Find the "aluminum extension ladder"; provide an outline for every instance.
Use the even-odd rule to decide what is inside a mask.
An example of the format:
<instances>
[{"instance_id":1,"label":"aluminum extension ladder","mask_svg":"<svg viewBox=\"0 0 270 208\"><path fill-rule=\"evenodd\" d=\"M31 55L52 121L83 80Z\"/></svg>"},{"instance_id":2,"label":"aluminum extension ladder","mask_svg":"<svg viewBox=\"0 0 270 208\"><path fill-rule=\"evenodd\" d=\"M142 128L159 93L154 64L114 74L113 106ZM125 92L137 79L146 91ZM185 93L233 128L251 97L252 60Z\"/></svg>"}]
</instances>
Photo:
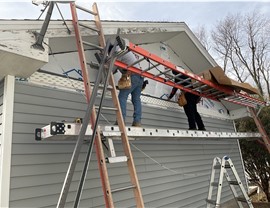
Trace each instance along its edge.
<instances>
[{"instance_id":1,"label":"aluminum extension ladder","mask_svg":"<svg viewBox=\"0 0 270 208\"><path fill-rule=\"evenodd\" d=\"M246 192L238 174L233 164L231 159L227 156L225 156L221 159L218 157L214 158L213 162L211 175L209 189L208 194L208 198L206 199L207 207L208 208L212 206L216 208L220 208L221 206L221 195L223 183L223 177L225 176L226 179L237 203L240 208L244 208L243 203L247 204L248 207L253 208L251 201ZM212 200L213 190L216 186L217 190L216 200ZM215 182L215 174L217 169L220 170L218 182ZM239 196L236 187L239 187L242 194L243 195ZM231 172L234 176L235 180L233 179L229 176L229 172ZM228 170L230 169L231 171Z\"/></svg>"},{"instance_id":2,"label":"aluminum extension ladder","mask_svg":"<svg viewBox=\"0 0 270 208\"><path fill-rule=\"evenodd\" d=\"M57 207L64 207L69 189L78 159L89 120L91 120L91 126L93 131L84 166L74 204L74 207L78 207L91 156L93 144L95 145L100 174L106 207L114 207L112 193L122 191L129 189L133 189L134 197L137 207L140 208L144 207L144 204L132 154L128 139L124 121L123 120L121 110L113 77L112 71L117 54L115 52L117 41L114 39L114 46L111 53L114 55L109 56L108 53L110 40L106 44L96 3L93 4L92 11L79 6L74 3L70 3L72 18L75 34L78 51L83 77L85 92L88 104L87 109L73 154L71 160L57 205ZM111 94L115 108L118 125L121 132L121 138L125 156L116 157L114 153L111 158L105 158L102 143L99 126L98 127L99 118L102 108L103 102L109 81L111 86ZM106 162L126 162L129 172L131 185L113 190L111 189ZM93 90L92 92L88 75L87 66L84 50L85 50L84 46L92 48L101 52L103 57L100 61L98 73ZM83 41L80 30L81 27L97 32L98 34L100 46L87 42ZM77 9L94 15L95 19L96 28L93 28L79 22L77 14ZM103 89L97 113L96 113L94 104L99 86L105 75L105 79L103 85ZM112 140L108 141L110 147L112 147Z\"/></svg>"}]
</instances>

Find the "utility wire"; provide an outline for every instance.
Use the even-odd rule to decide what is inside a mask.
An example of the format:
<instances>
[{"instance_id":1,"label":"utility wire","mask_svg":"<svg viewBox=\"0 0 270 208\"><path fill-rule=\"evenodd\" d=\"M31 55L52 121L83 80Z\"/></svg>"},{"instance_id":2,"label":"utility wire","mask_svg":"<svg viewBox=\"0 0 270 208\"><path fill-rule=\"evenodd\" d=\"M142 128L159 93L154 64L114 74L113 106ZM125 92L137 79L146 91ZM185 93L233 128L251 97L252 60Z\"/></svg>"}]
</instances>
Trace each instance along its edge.
<instances>
[{"instance_id":1,"label":"utility wire","mask_svg":"<svg viewBox=\"0 0 270 208\"><path fill-rule=\"evenodd\" d=\"M169 168L156 160L152 157L150 156L140 149L135 145L131 142L130 143L132 147L140 152L155 163L164 169L165 169L173 173L174 174L186 176L190 176L195 177L206 175L204 174L189 174L177 171L173 169Z\"/></svg>"}]
</instances>

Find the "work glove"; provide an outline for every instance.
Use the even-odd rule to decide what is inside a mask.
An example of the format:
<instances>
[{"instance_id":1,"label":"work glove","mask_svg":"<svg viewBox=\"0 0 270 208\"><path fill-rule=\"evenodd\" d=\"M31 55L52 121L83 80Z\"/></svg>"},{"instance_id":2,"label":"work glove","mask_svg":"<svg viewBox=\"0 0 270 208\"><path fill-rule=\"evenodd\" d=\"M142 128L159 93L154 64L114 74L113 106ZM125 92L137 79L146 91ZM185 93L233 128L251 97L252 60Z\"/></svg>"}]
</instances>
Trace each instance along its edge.
<instances>
[{"instance_id":1,"label":"work glove","mask_svg":"<svg viewBox=\"0 0 270 208\"><path fill-rule=\"evenodd\" d=\"M148 80L145 80L143 83L141 92L142 91L146 88L147 83L148 84L149 84Z\"/></svg>"}]
</instances>

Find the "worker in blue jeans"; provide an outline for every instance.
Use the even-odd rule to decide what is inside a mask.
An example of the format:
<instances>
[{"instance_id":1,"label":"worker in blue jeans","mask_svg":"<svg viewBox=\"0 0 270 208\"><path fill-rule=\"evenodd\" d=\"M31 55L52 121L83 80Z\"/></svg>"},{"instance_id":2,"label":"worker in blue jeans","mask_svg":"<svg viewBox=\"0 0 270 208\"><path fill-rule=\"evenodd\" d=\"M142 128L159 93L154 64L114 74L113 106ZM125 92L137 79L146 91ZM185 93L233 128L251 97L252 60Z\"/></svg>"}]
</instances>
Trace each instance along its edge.
<instances>
[{"instance_id":1,"label":"worker in blue jeans","mask_svg":"<svg viewBox=\"0 0 270 208\"><path fill-rule=\"evenodd\" d=\"M140 127L141 125L142 108L141 103L141 97L140 99L143 82L143 78L139 75L135 74L132 74L130 75L131 79L131 88L129 89L121 89L118 96L122 112L123 119L125 120L126 116L126 110L127 100L130 93L131 95L131 99L134 109L133 117L133 121L132 126Z\"/></svg>"},{"instance_id":2,"label":"worker in blue jeans","mask_svg":"<svg viewBox=\"0 0 270 208\"><path fill-rule=\"evenodd\" d=\"M118 96L121 108L122 114L124 121L125 121L126 116L126 112L127 100L130 93L131 95L131 99L134 109L132 126L139 127L141 126L142 109L141 102L141 98L140 98L144 80L140 75L131 72L126 70L120 69L121 73L123 74L130 75L131 81L131 88L127 89L119 89L119 94ZM136 68L140 68L140 64L138 63L137 63L133 65L132 64L136 62L138 59L133 52L129 51L129 52L119 58L118 60L128 65L131 65ZM120 50L119 46L116 46L116 51ZM110 47L109 50L110 52Z\"/></svg>"}]
</instances>

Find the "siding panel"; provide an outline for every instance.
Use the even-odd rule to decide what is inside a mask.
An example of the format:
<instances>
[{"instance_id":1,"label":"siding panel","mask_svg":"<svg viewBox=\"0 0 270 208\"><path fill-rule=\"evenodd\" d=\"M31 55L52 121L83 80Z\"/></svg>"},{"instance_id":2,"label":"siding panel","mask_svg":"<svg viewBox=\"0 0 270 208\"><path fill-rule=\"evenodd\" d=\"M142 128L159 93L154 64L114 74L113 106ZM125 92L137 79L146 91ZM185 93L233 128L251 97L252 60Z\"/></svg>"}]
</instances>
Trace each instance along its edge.
<instances>
[{"instance_id":1,"label":"siding panel","mask_svg":"<svg viewBox=\"0 0 270 208\"><path fill-rule=\"evenodd\" d=\"M20 83L16 83L15 96L11 178L10 207L55 207L61 190L67 168L76 142L44 141L40 142L34 141L34 130L53 121L61 120L72 121L77 117L83 117L86 106L84 97L78 93L71 92ZM186 139L177 140L164 139L160 140L147 139L138 141L131 141L131 146L133 153L144 200L147 207L204 207L208 189L212 161L214 157L227 155L231 157L242 179L244 179L244 175L238 148L236 140L229 140ZM163 109L143 105L143 123L144 127L179 129L187 129L187 119L181 110L171 109ZM100 184L99 173L95 156L94 151L80 204L81 207L104 207L104 201ZM114 188L129 185L129 179L126 166L122 164L108 164L111 186ZM84 159L88 145L84 145L72 182L67 200L66 207L72 207L77 188ZM229 121L203 117L207 129L219 131L233 131L233 124ZM113 194L116 207L134 207L134 201L131 191ZM105 110L102 115L112 123L115 121L113 113ZM232 197L229 188L225 186L222 200L226 201ZM131 124L132 114L132 105L129 103L127 122ZM120 144L117 140L115 146L118 155L124 153ZM110 106L112 102L107 98L104 105ZM106 120L103 118L100 123L107 124Z\"/></svg>"}]
</instances>

